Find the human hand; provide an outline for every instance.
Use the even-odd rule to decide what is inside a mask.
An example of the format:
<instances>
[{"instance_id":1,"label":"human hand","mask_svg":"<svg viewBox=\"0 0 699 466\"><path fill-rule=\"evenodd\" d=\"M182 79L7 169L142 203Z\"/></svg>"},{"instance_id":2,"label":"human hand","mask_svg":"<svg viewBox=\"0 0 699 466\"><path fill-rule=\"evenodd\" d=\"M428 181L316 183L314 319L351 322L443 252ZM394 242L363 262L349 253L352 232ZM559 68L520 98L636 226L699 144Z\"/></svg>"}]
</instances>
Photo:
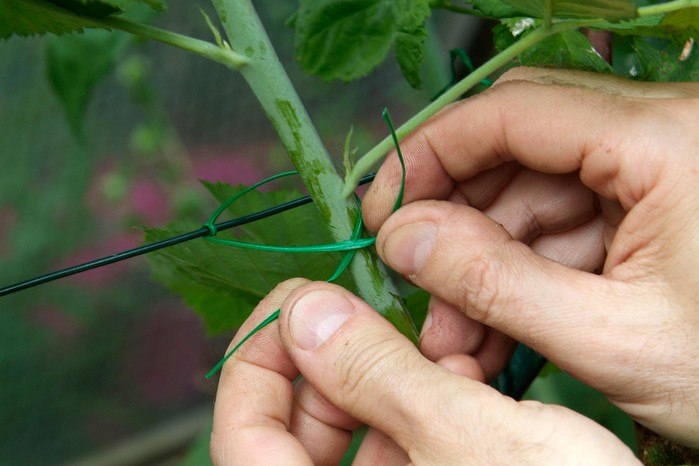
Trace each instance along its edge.
<instances>
[{"instance_id":1,"label":"human hand","mask_svg":"<svg viewBox=\"0 0 699 466\"><path fill-rule=\"evenodd\" d=\"M210 454L215 465L284 464L337 464L349 444L351 433L362 422L371 426L355 458L355 464L379 465L522 464L608 464L618 466L639 464L631 452L610 433L588 419L562 407L541 405L535 402L514 402L480 381L485 377L476 360L465 355L442 363L453 371L427 360L418 349L364 302L337 285L296 279L281 284L258 306L232 342L232 346L281 305L280 318L256 334L229 359L222 369L216 401ZM294 384L300 373L305 378Z\"/></svg>"},{"instance_id":2,"label":"human hand","mask_svg":"<svg viewBox=\"0 0 699 466\"><path fill-rule=\"evenodd\" d=\"M447 108L401 144L408 170L404 206L389 217L401 173L395 156L386 159L363 202L366 225L378 232L377 249L385 262L436 297L420 341L424 353L434 360L451 353L473 353L491 377L504 364L512 348L494 329L532 347L569 373L606 394L610 400L650 429L689 446L699 447L699 237L699 87L695 84L643 84L592 74L519 68L506 74L490 91Z\"/></svg>"}]
</instances>

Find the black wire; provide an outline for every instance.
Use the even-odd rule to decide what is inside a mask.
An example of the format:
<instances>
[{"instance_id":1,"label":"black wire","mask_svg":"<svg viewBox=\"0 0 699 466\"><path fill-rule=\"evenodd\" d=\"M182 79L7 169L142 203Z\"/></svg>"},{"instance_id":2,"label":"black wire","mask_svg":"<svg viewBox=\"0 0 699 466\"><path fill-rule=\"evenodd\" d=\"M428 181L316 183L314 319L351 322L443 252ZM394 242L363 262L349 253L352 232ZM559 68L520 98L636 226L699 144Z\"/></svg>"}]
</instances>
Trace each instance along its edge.
<instances>
[{"instance_id":1,"label":"black wire","mask_svg":"<svg viewBox=\"0 0 699 466\"><path fill-rule=\"evenodd\" d=\"M32 278L0 289L0 297L8 295L69 276L98 268L138 256L176 245L199 238L209 236L211 232L208 227L204 226L200 229L148 244L101 258ZM217 231L221 231L273 216L282 212L314 202L310 196L305 196L300 198L278 205L262 211L219 223L215 225ZM375 174L370 174L363 177L359 184L366 184L374 180Z\"/></svg>"}]
</instances>

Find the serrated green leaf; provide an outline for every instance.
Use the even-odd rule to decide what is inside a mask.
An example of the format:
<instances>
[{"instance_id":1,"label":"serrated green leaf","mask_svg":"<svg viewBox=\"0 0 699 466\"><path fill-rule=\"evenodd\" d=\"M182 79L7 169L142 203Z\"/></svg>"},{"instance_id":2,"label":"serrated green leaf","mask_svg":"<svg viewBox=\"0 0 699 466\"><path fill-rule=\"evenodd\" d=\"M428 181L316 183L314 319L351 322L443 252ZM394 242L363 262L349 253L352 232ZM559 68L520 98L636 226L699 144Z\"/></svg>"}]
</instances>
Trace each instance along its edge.
<instances>
[{"instance_id":1,"label":"serrated green leaf","mask_svg":"<svg viewBox=\"0 0 699 466\"><path fill-rule=\"evenodd\" d=\"M241 290L234 294L229 292L218 291L217 287L198 283L195 278L189 276L187 267L179 268L172 265L170 254L149 256L149 264L154 278L161 283L165 284L172 292L181 295L187 305L201 314L208 334L217 334L240 326L250 312L257 304L261 298L257 293L247 293ZM164 239L176 233L165 230L148 231L149 240Z\"/></svg>"},{"instance_id":2,"label":"serrated green leaf","mask_svg":"<svg viewBox=\"0 0 699 466\"><path fill-rule=\"evenodd\" d=\"M219 332L240 325L259 301L280 282L289 278L300 276L315 280L327 280L340 262L340 254L316 253L276 253L234 248L200 239L173 247L151 254L150 261L152 274L156 280L164 284L174 292L182 295L186 302L200 314L210 332ZM287 245L306 245L331 243L330 236L325 230L316 209L312 206L307 206L235 229L234 237L240 240L262 244ZM227 210L228 215L235 217L259 211L298 197L301 193L290 191L267 192L250 192ZM146 230L146 242L154 241L192 230L196 226L189 224L178 224L165 230L157 229ZM205 185L220 202L241 189L218 183ZM351 286L351 278L344 274L338 282L346 286ZM229 232L220 232L221 237L225 237Z\"/></svg>"},{"instance_id":3,"label":"serrated green leaf","mask_svg":"<svg viewBox=\"0 0 699 466\"><path fill-rule=\"evenodd\" d=\"M395 36L395 51L396 59L405 78L412 87L419 88L422 82L420 73L424 58L424 47L428 35L425 26L425 20L430 15L431 11L427 0L400 0L398 4L400 13L398 24L398 29Z\"/></svg>"},{"instance_id":4,"label":"serrated green leaf","mask_svg":"<svg viewBox=\"0 0 699 466\"><path fill-rule=\"evenodd\" d=\"M497 49L502 51L523 37L527 32L536 28L542 24L541 20L528 17L519 17L517 18L510 18L504 19L497 25L493 28L493 38L494 44Z\"/></svg>"},{"instance_id":5,"label":"serrated green leaf","mask_svg":"<svg viewBox=\"0 0 699 466\"><path fill-rule=\"evenodd\" d=\"M662 20L661 26L677 33L680 32L684 32L690 35L696 35L699 31L699 7L690 7L668 13Z\"/></svg>"},{"instance_id":6,"label":"serrated green leaf","mask_svg":"<svg viewBox=\"0 0 699 466\"><path fill-rule=\"evenodd\" d=\"M527 66L539 66L605 72L612 72L611 65L601 57L582 33L576 30L571 30L550 36L521 54L518 58L519 64Z\"/></svg>"},{"instance_id":7,"label":"serrated green leaf","mask_svg":"<svg viewBox=\"0 0 699 466\"><path fill-rule=\"evenodd\" d=\"M74 32L80 32L85 28L96 27L89 21L90 17L98 18L122 12L122 7L129 3L138 2L149 5L153 9L160 11L166 9L163 0L1 0L0 5L0 39L4 39L14 35L24 36L39 35L50 33L59 35Z\"/></svg>"},{"instance_id":8,"label":"serrated green leaf","mask_svg":"<svg viewBox=\"0 0 699 466\"><path fill-rule=\"evenodd\" d=\"M691 37L696 37L699 33L699 8L695 7L680 9L667 14L658 14L643 16L629 20L617 22L601 22L595 25L596 29L608 30L616 34L623 35L633 35L658 37L672 40L679 45Z\"/></svg>"},{"instance_id":9,"label":"serrated green leaf","mask_svg":"<svg viewBox=\"0 0 699 466\"><path fill-rule=\"evenodd\" d=\"M120 11L125 0L106 0L98 1L76 0L46 0L48 2L77 14L85 16L96 17L105 17Z\"/></svg>"},{"instance_id":10,"label":"serrated green leaf","mask_svg":"<svg viewBox=\"0 0 699 466\"><path fill-rule=\"evenodd\" d=\"M544 19L556 18L561 19L603 19L611 21L615 21L637 17L636 5L630 0L591 0L584 2L569 0L503 0L514 9L528 16Z\"/></svg>"},{"instance_id":11,"label":"serrated green leaf","mask_svg":"<svg viewBox=\"0 0 699 466\"><path fill-rule=\"evenodd\" d=\"M49 2L67 9L79 14L89 16L107 16L126 9L127 6L137 3L147 5L157 11L164 11L166 7L164 0L45 0Z\"/></svg>"},{"instance_id":12,"label":"serrated green leaf","mask_svg":"<svg viewBox=\"0 0 699 466\"><path fill-rule=\"evenodd\" d=\"M80 140L84 139L83 122L89 98L95 85L110 73L119 57L128 45L130 37L123 34L114 34L106 31L94 30L86 30L84 34L61 37L52 37L47 44L46 52L47 74L52 87L61 102L71 128Z\"/></svg>"},{"instance_id":13,"label":"serrated green leaf","mask_svg":"<svg viewBox=\"0 0 699 466\"><path fill-rule=\"evenodd\" d=\"M301 0L299 10L295 16L294 25L296 31L295 48L296 59L305 71L328 80L338 79L350 80L362 77L384 60L390 49L394 39L393 35L398 25L393 2L378 0Z\"/></svg>"},{"instance_id":14,"label":"serrated green leaf","mask_svg":"<svg viewBox=\"0 0 699 466\"><path fill-rule=\"evenodd\" d=\"M64 10L45 2L28 2L24 0L2 0L0 4L0 38L5 39L13 35L26 36L49 33L62 34L79 31L85 26L85 22L76 16L68 15Z\"/></svg>"},{"instance_id":15,"label":"serrated green leaf","mask_svg":"<svg viewBox=\"0 0 699 466\"><path fill-rule=\"evenodd\" d=\"M52 37L47 41L46 56L47 74L51 85L62 105L70 126L79 141L84 139L83 124L85 113L93 88L110 73L129 45L134 42L134 37L123 33L115 33L99 30L85 30L83 34ZM124 14L128 19L140 22L147 22L156 14L153 10L144 6L135 5Z\"/></svg>"},{"instance_id":16,"label":"serrated green leaf","mask_svg":"<svg viewBox=\"0 0 699 466\"><path fill-rule=\"evenodd\" d=\"M288 23L295 29L295 52L297 61L306 72L328 80L340 79L347 81L363 77L385 60L392 46L396 44L396 53L399 64L411 83L419 83L419 69L422 62L425 32L424 27L425 19L430 13L428 0L402 0L398 1L372 0L301 0L299 9Z\"/></svg>"},{"instance_id":17,"label":"serrated green leaf","mask_svg":"<svg viewBox=\"0 0 699 466\"><path fill-rule=\"evenodd\" d=\"M595 25L595 28L607 30L620 34L628 35L641 34L651 31L655 28L659 27L664 15L649 15L628 20L624 20L616 22L609 22L603 21Z\"/></svg>"},{"instance_id":18,"label":"serrated green leaf","mask_svg":"<svg viewBox=\"0 0 699 466\"><path fill-rule=\"evenodd\" d=\"M611 72L613 68L594 49L587 38L580 32L576 30L569 30L550 36L522 53L517 59L518 65L574 69L604 72ZM494 30L494 44L498 50L503 50L533 30L540 26L542 20L535 20L531 18L512 18L503 20Z\"/></svg>"},{"instance_id":19,"label":"serrated green leaf","mask_svg":"<svg viewBox=\"0 0 699 466\"><path fill-rule=\"evenodd\" d=\"M430 16L431 12L429 2L429 0L397 0L396 3L397 8L396 13L398 16L398 29L405 32L417 30L424 27L425 19Z\"/></svg>"},{"instance_id":20,"label":"serrated green leaf","mask_svg":"<svg viewBox=\"0 0 699 466\"><path fill-rule=\"evenodd\" d=\"M512 5L503 0L472 0L471 3L473 7L485 15L492 18L499 19L523 16L522 12L518 10Z\"/></svg>"},{"instance_id":21,"label":"serrated green leaf","mask_svg":"<svg viewBox=\"0 0 699 466\"><path fill-rule=\"evenodd\" d=\"M635 52L635 61L629 71L630 77L646 81L665 82L699 81L699 52L694 46L687 56L683 57L683 46L670 41L665 41L661 44L656 41L651 42L641 37L632 37L631 47Z\"/></svg>"},{"instance_id":22,"label":"serrated green leaf","mask_svg":"<svg viewBox=\"0 0 699 466\"><path fill-rule=\"evenodd\" d=\"M423 28L410 33L398 32L396 37L395 48L396 59L405 78L412 87L417 88L421 88L422 80L420 73L422 65L424 61L424 47L427 36L427 32Z\"/></svg>"}]
</instances>

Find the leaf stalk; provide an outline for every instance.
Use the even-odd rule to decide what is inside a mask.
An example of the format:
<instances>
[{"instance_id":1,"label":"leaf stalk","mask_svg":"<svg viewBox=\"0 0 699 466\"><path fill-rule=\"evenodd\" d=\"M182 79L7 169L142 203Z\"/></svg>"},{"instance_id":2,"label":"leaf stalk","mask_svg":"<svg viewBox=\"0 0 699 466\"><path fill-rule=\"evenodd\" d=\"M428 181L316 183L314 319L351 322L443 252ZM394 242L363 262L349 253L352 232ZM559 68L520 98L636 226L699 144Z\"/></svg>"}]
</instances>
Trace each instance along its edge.
<instances>
[{"instance_id":1,"label":"leaf stalk","mask_svg":"<svg viewBox=\"0 0 699 466\"><path fill-rule=\"evenodd\" d=\"M111 29L115 29L126 32L194 53L195 54L221 64L233 70L239 70L250 62L246 57L228 48L205 41L147 25L133 22L118 17L106 17L104 18L90 18L86 20L100 27Z\"/></svg>"},{"instance_id":2,"label":"leaf stalk","mask_svg":"<svg viewBox=\"0 0 699 466\"><path fill-rule=\"evenodd\" d=\"M638 16L642 17L669 13L675 11L692 7L699 7L699 0L675 0L659 4L643 6L637 9Z\"/></svg>"},{"instance_id":3,"label":"leaf stalk","mask_svg":"<svg viewBox=\"0 0 699 466\"><path fill-rule=\"evenodd\" d=\"M221 64L236 71L247 64L248 60L245 56L224 47L220 47L212 43L151 26L130 21L122 18L110 16L104 17L94 17L80 15L42 0L23 0L29 4L50 11L54 15L73 20L77 18L85 27L107 29L114 29L136 35L143 38L152 40L184 50L188 51Z\"/></svg>"}]
</instances>

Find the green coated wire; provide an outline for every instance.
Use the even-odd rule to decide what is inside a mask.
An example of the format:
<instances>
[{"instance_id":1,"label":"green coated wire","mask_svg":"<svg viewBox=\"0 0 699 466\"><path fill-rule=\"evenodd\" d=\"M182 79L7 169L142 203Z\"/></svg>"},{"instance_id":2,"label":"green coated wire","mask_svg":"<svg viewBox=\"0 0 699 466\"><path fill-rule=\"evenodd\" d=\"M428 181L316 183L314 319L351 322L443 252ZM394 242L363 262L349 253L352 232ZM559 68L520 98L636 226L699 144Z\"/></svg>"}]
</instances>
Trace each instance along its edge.
<instances>
[{"instance_id":1,"label":"green coated wire","mask_svg":"<svg viewBox=\"0 0 699 466\"><path fill-rule=\"evenodd\" d=\"M475 72L475 68L470 59L466 51L462 48L458 48L450 50L451 76L450 82L435 95L432 98L433 101L443 94L459 81L459 77L456 68L457 59L459 59L466 67L469 73ZM486 87L490 87L493 83L490 79L486 78L480 81L480 84Z\"/></svg>"},{"instance_id":2,"label":"green coated wire","mask_svg":"<svg viewBox=\"0 0 699 466\"><path fill-rule=\"evenodd\" d=\"M298 171L287 171L274 175L252 185L228 199L220 205L203 226L210 230L210 237L214 237L218 232L215 225L218 218L223 212L235 202L245 195L263 185L278 179L289 176L297 175Z\"/></svg>"},{"instance_id":3,"label":"green coated wire","mask_svg":"<svg viewBox=\"0 0 699 466\"><path fill-rule=\"evenodd\" d=\"M382 113L382 117L388 126L395 146L401 167L401 184L397 198L393 208L393 212L397 211L401 205L403 200L405 181L406 183L406 169L404 160L397 137L392 122L388 109L386 107Z\"/></svg>"},{"instance_id":4,"label":"green coated wire","mask_svg":"<svg viewBox=\"0 0 699 466\"><path fill-rule=\"evenodd\" d=\"M249 187L225 201L212 215L203 226L209 229L211 234L204 239L208 241L231 246L256 250L295 253L344 251L343 257L337 268L327 282L333 282L347 269L357 250L373 245L376 241L376 237L361 238L363 227L363 221L361 213L361 200L355 195L358 208L358 214L350 240L330 244L303 246L286 246L264 245L225 239L215 238L216 232L215 223L219 216L231 205L247 193L267 183L283 177L297 175L297 171L289 171L272 176ZM209 379L222 368L223 364L251 337L265 327L279 318L281 309L277 309L247 334L204 376ZM401 183L396 201L393 209L394 213L401 205L405 186L406 172L404 161L388 110L384 109L382 116L388 126L396 148L402 171Z\"/></svg>"},{"instance_id":5,"label":"green coated wire","mask_svg":"<svg viewBox=\"0 0 699 466\"><path fill-rule=\"evenodd\" d=\"M257 244L228 239L223 239L215 237L217 233L215 225L218 218L223 212L235 202L245 195L263 185L283 177L298 175L298 171L289 171L274 175L254 184L233 196L220 205L204 225L212 233L204 239L211 242L246 249L274 252L297 253L322 252L342 252L360 249L373 245L376 239L374 237L368 238L360 238L361 229L362 225L361 216L358 217L358 221L355 226L355 233L351 240L329 244L302 246L284 246ZM361 213L361 204L358 197L357 200L358 206Z\"/></svg>"}]
</instances>

